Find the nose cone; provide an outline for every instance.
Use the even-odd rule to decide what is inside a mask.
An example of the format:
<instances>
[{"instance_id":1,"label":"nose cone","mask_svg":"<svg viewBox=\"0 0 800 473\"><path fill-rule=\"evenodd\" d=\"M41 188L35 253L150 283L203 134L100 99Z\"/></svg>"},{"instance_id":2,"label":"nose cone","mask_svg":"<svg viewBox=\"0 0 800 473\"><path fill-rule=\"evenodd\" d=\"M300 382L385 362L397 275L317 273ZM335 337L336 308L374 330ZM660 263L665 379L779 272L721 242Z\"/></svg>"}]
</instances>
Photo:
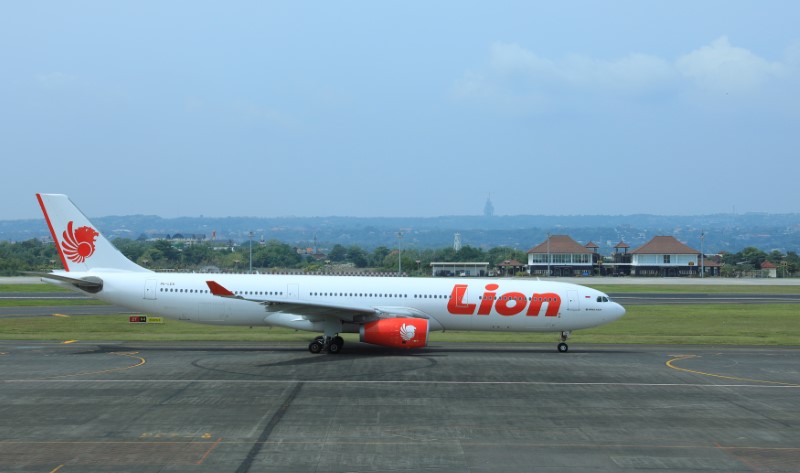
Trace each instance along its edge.
<instances>
[{"instance_id":1,"label":"nose cone","mask_svg":"<svg viewBox=\"0 0 800 473\"><path fill-rule=\"evenodd\" d=\"M626 312L625 308L616 302L612 302L613 306L611 308L609 315L610 320L616 320L624 316Z\"/></svg>"}]
</instances>

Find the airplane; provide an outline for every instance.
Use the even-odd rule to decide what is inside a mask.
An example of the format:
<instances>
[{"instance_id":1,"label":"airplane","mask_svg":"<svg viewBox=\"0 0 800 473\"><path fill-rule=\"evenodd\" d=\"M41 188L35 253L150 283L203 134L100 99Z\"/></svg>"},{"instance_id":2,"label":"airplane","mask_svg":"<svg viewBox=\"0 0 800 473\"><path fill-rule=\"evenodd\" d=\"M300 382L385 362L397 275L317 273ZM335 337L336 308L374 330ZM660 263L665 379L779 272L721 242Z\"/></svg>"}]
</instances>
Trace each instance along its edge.
<instances>
[{"instance_id":1,"label":"airplane","mask_svg":"<svg viewBox=\"0 0 800 473\"><path fill-rule=\"evenodd\" d=\"M598 290L570 283L521 279L424 278L361 276L179 273L155 272L135 264L112 245L65 194L37 194L37 198L65 269L38 274L45 282L61 285L107 302L167 318L214 325L271 326L321 333L307 346L311 353L340 354L344 343L341 333L359 333L360 342L395 348L418 348L427 346L430 331L560 332L559 352L568 352L566 341L574 330L591 328L617 320L625 314L625 309Z\"/></svg>"}]
</instances>

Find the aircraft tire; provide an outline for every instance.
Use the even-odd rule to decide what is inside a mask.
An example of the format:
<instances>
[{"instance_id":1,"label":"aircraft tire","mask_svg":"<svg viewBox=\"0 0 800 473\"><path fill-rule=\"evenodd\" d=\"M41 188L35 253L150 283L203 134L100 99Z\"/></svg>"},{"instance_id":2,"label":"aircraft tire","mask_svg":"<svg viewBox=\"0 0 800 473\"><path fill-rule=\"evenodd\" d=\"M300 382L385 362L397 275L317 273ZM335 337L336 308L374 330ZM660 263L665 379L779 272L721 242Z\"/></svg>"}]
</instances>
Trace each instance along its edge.
<instances>
[{"instance_id":1,"label":"aircraft tire","mask_svg":"<svg viewBox=\"0 0 800 473\"><path fill-rule=\"evenodd\" d=\"M343 339L340 337L334 337L334 338L330 343L328 347L328 353L331 354L337 354L341 352L343 345Z\"/></svg>"},{"instance_id":2,"label":"aircraft tire","mask_svg":"<svg viewBox=\"0 0 800 473\"><path fill-rule=\"evenodd\" d=\"M568 350L568 346L566 343L562 342L558 344L557 348L560 353L566 353Z\"/></svg>"},{"instance_id":3,"label":"aircraft tire","mask_svg":"<svg viewBox=\"0 0 800 473\"><path fill-rule=\"evenodd\" d=\"M323 348L323 344L316 340L315 340L310 343L308 348L311 353L317 354L321 352Z\"/></svg>"}]
</instances>

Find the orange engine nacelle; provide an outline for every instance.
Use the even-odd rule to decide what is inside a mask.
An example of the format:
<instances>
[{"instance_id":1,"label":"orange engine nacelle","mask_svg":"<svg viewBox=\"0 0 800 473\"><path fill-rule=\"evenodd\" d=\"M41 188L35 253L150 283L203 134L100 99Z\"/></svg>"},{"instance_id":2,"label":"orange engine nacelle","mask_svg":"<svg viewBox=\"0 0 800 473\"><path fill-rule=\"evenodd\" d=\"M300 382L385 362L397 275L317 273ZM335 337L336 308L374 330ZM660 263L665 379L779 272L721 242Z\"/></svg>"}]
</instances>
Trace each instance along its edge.
<instances>
[{"instance_id":1,"label":"orange engine nacelle","mask_svg":"<svg viewBox=\"0 0 800 473\"><path fill-rule=\"evenodd\" d=\"M417 348L427 346L427 341L429 324L427 320L415 318L391 318L379 320L365 324L360 327L360 341L367 343L398 348Z\"/></svg>"}]
</instances>

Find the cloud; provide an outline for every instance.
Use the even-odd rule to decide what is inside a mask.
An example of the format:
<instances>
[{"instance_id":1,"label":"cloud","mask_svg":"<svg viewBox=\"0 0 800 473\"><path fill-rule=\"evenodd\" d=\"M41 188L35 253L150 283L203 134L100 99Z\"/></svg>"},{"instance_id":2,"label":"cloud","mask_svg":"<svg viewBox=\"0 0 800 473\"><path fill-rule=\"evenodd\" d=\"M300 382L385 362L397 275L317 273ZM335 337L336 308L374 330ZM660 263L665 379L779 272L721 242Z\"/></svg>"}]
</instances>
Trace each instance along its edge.
<instances>
[{"instance_id":1,"label":"cloud","mask_svg":"<svg viewBox=\"0 0 800 473\"><path fill-rule=\"evenodd\" d=\"M597 60L583 56L572 56L563 62L563 73L570 83L578 87L589 89L595 88L620 93L628 93L639 94L661 89L670 82L674 74L667 62L657 57L644 54L631 54L620 59L612 61Z\"/></svg>"},{"instance_id":2,"label":"cloud","mask_svg":"<svg viewBox=\"0 0 800 473\"><path fill-rule=\"evenodd\" d=\"M517 72L530 75L533 77L553 77L559 74L557 66L553 61L538 57L535 53L527 50L516 44L496 43L491 46L490 61L491 69L497 73L503 75L513 74Z\"/></svg>"},{"instance_id":3,"label":"cloud","mask_svg":"<svg viewBox=\"0 0 800 473\"><path fill-rule=\"evenodd\" d=\"M725 92L746 92L755 91L759 89L772 79L780 78L788 72L786 66L779 62L770 62L758 56L746 49L732 46L727 37L723 36L709 44L682 56L675 61L675 68L684 78L692 82L698 87L712 91Z\"/></svg>"},{"instance_id":4,"label":"cloud","mask_svg":"<svg viewBox=\"0 0 800 473\"><path fill-rule=\"evenodd\" d=\"M723 36L706 45L672 60L644 53L632 53L616 59L601 59L575 54L557 60L541 56L517 44L497 42L491 45L488 62L484 68L467 71L452 87L453 96L458 100L482 103L531 111L570 102L575 94L582 97L622 100L642 100L654 95L690 93L708 96L733 92L744 94L756 94L769 88L771 82L791 76L798 68L798 50L790 49L784 62L769 61L744 48L732 46L727 37Z\"/></svg>"},{"instance_id":5,"label":"cloud","mask_svg":"<svg viewBox=\"0 0 800 473\"><path fill-rule=\"evenodd\" d=\"M632 54L614 61L603 61L580 55L572 55L559 62L540 57L516 44L495 43L491 50L491 69L496 73L503 76L518 73L527 75L530 80L536 82L564 83L577 88L597 88L625 91L646 89L666 79L671 73L669 66L666 62L656 57L643 54Z\"/></svg>"}]
</instances>

